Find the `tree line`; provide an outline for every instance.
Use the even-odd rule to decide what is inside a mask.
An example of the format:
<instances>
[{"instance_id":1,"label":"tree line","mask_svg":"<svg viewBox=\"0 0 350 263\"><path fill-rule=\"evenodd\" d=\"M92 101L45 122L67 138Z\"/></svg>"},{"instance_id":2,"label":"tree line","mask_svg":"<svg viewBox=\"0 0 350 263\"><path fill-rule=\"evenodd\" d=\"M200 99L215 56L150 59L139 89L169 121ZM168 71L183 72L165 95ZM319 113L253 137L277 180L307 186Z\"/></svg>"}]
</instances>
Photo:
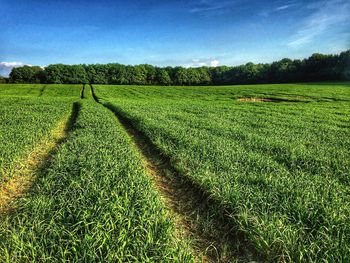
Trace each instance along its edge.
<instances>
[{"instance_id":1,"label":"tree line","mask_svg":"<svg viewBox=\"0 0 350 263\"><path fill-rule=\"evenodd\" d=\"M314 54L308 58L301 60L297 59L293 60L287 58L271 63L263 63L255 64L251 62L243 65L235 66L201 67L195 68L173 67L158 67L146 64L132 66L115 63L105 64L75 65L53 64L44 68L36 66L25 66L12 69L8 81L11 83L43 83L72 84L89 83L93 84L152 85L217 85L240 84L275 83L292 82L328 81L341 80L350 80L350 50L333 55Z\"/></svg>"}]
</instances>

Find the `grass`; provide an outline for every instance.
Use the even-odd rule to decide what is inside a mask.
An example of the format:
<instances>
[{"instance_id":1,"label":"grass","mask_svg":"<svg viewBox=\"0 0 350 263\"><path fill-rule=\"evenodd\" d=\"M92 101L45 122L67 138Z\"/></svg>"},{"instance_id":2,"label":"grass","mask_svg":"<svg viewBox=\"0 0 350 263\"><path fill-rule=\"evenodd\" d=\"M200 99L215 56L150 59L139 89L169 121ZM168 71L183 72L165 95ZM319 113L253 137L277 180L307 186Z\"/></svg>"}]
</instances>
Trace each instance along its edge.
<instances>
[{"instance_id":1,"label":"grass","mask_svg":"<svg viewBox=\"0 0 350 263\"><path fill-rule=\"evenodd\" d=\"M40 167L31 170L34 180L13 203L14 210L0 215L0 261L9 262L37 261L42 262L75 261L80 262L174 262L192 262L204 255L204 260L247 261L259 256L262 261L311 262L346 262L350 260L350 192L349 183L350 161L350 83L313 83L307 84L260 85L205 87L177 87L95 86L95 94L100 102L94 101L87 84L83 90L81 85L0 85L0 167L2 188L7 181L3 179L17 176L23 163L37 163ZM55 127L68 119L73 103L79 105L61 144L39 158L34 158L46 141L53 142ZM184 237L176 228L184 227L194 233ZM115 116L114 111L132 127L123 127ZM179 215L185 223L181 227L173 218ZM134 130L127 134L125 128Z\"/></svg>"},{"instance_id":2,"label":"grass","mask_svg":"<svg viewBox=\"0 0 350 263\"><path fill-rule=\"evenodd\" d=\"M23 198L17 200L17 211L1 218L0 223L0 261L15 262L31 261L50 262L72 261L77 262L174 262L192 262L193 258L185 242L179 241L174 235L174 225L172 220L168 218L164 205L146 174L139 154L132 144L129 137L120 125L112 112L92 100L91 95L85 91L77 118L66 140L53 155L48 169L41 171L30 192Z\"/></svg>"},{"instance_id":3,"label":"grass","mask_svg":"<svg viewBox=\"0 0 350 263\"><path fill-rule=\"evenodd\" d=\"M67 85L62 88L57 86L33 85L0 85L0 138L1 142L0 147L0 181L7 177L11 177L14 169L23 162L43 137L49 137L51 132L59 122L67 119L70 113L72 107L72 103L76 100L79 93L80 87Z\"/></svg>"},{"instance_id":4,"label":"grass","mask_svg":"<svg viewBox=\"0 0 350 263\"><path fill-rule=\"evenodd\" d=\"M53 99L54 97L65 98L77 99L79 93L82 87L81 85L70 85L52 84L48 85L44 84L0 84L0 95L3 97L31 97L29 98L38 97L50 97Z\"/></svg>"},{"instance_id":5,"label":"grass","mask_svg":"<svg viewBox=\"0 0 350 263\"><path fill-rule=\"evenodd\" d=\"M148 138L138 131L134 129L129 122L118 114L113 105L108 103L103 105L116 114L116 116L131 138L141 155L147 174L151 178L158 193L164 200L170 217L173 218L176 224L176 235L181 238L189 241L197 262L251 262L259 256L240 234L234 228L227 219L231 216L224 211L220 211L220 206L207 193L203 191L191 182L179 174L172 166L169 159L160 152Z\"/></svg>"},{"instance_id":6,"label":"grass","mask_svg":"<svg viewBox=\"0 0 350 263\"><path fill-rule=\"evenodd\" d=\"M226 208L230 209L234 222L267 261L345 262L350 260L350 199L349 195L350 149L350 83L320 83L316 84L256 85L217 87L174 87L96 86L95 91L100 100L105 103L110 102L118 112L151 140L163 154L169 157L174 167L185 176L207 191ZM271 102L240 101L239 98L270 98Z\"/></svg>"},{"instance_id":7,"label":"grass","mask_svg":"<svg viewBox=\"0 0 350 263\"><path fill-rule=\"evenodd\" d=\"M40 140L40 143L32 149L29 155L23 161L16 163L16 166L11 177L4 178L3 182L0 185L0 214L6 214L16 209L13 205L13 202L27 193L35 180L36 176L40 171L40 169L44 169L49 162L50 157L50 153L54 151L67 136L68 131L71 124L74 120L76 111L76 107L73 107L71 117L59 123L55 129L47 136ZM73 105L77 107L77 104Z\"/></svg>"}]
</instances>

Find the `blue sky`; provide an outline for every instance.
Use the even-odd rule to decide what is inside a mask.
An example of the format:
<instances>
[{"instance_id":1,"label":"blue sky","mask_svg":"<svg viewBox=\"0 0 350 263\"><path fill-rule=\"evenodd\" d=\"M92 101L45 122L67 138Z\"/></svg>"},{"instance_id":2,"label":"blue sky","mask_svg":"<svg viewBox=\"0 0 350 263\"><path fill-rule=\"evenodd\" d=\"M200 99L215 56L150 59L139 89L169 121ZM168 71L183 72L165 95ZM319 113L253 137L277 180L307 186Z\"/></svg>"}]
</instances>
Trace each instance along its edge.
<instances>
[{"instance_id":1,"label":"blue sky","mask_svg":"<svg viewBox=\"0 0 350 263\"><path fill-rule=\"evenodd\" d=\"M211 65L234 65L250 62L270 62L284 57L302 58L316 52L327 53L336 53L350 48L350 0L311 1L299 0L282 1L278 0L261 1L225 0L202 0L196 1L186 0L142 0L115 1L109 0L90 1L85 0L0 0L0 70L5 71L15 65L27 64L43 66L54 63L100 63L117 62L125 64L136 64L147 63L161 66L172 65L192 66Z\"/></svg>"}]
</instances>

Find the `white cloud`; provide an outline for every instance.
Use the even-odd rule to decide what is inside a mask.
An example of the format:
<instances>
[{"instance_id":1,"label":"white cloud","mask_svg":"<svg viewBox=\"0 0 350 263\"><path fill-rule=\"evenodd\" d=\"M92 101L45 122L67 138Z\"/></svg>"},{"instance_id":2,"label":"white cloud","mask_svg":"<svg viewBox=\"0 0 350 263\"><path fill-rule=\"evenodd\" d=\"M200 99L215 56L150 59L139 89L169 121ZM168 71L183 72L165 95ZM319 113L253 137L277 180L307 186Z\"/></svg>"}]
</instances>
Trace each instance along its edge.
<instances>
[{"instance_id":1,"label":"white cloud","mask_svg":"<svg viewBox=\"0 0 350 263\"><path fill-rule=\"evenodd\" d=\"M197 67L208 66L215 67L219 65L220 63L220 61L216 59L194 59L190 62L185 64L184 66L187 67Z\"/></svg>"},{"instance_id":2,"label":"white cloud","mask_svg":"<svg viewBox=\"0 0 350 263\"><path fill-rule=\"evenodd\" d=\"M8 77L12 69L12 68L16 67L20 67L26 65L31 66L33 65L22 63L24 62L0 62L0 75L6 77Z\"/></svg>"},{"instance_id":3,"label":"white cloud","mask_svg":"<svg viewBox=\"0 0 350 263\"><path fill-rule=\"evenodd\" d=\"M210 61L210 66L215 67L217 67L220 63L220 61L216 59Z\"/></svg>"},{"instance_id":4,"label":"white cloud","mask_svg":"<svg viewBox=\"0 0 350 263\"><path fill-rule=\"evenodd\" d=\"M320 2L316 5L309 5L307 8L314 10L310 16L306 18L302 26L293 37L289 43L287 43L287 46L295 48L299 47L312 42L316 37L321 35L331 28L334 28L343 23L350 23L350 2L342 0L331 0L329 1L324 1Z\"/></svg>"},{"instance_id":5,"label":"white cloud","mask_svg":"<svg viewBox=\"0 0 350 263\"><path fill-rule=\"evenodd\" d=\"M282 5L284 6L280 6L275 9L277 11L288 9L290 6L291 5Z\"/></svg>"},{"instance_id":6,"label":"white cloud","mask_svg":"<svg viewBox=\"0 0 350 263\"><path fill-rule=\"evenodd\" d=\"M199 13L212 11L225 9L228 8L229 8L236 4L237 1L227 0L229 1L224 1L206 0L199 0L189 11L189 12L194 13Z\"/></svg>"},{"instance_id":7,"label":"white cloud","mask_svg":"<svg viewBox=\"0 0 350 263\"><path fill-rule=\"evenodd\" d=\"M14 67L19 67L24 65L24 63L20 62L0 62L0 66L13 68Z\"/></svg>"},{"instance_id":8,"label":"white cloud","mask_svg":"<svg viewBox=\"0 0 350 263\"><path fill-rule=\"evenodd\" d=\"M287 4L280 6L278 6L274 8L268 10L264 10L258 14L266 18L270 16L271 15L275 14L279 12L281 12L287 9L291 9L289 8L294 7L298 4L292 3L291 4Z\"/></svg>"}]
</instances>

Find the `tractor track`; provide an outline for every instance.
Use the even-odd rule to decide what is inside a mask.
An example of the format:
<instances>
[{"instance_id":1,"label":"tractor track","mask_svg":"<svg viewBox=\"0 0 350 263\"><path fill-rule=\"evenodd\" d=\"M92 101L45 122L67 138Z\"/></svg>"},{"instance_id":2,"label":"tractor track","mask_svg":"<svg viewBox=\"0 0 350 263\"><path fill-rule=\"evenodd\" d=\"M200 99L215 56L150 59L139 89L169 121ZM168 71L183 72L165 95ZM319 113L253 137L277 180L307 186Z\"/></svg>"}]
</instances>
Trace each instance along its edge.
<instances>
[{"instance_id":1,"label":"tractor track","mask_svg":"<svg viewBox=\"0 0 350 263\"><path fill-rule=\"evenodd\" d=\"M233 214L211 197L209 193L204 190L198 185L175 169L170 158L166 156L152 143L150 139L135 127L130 119L125 118L111 103L102 103L95 93L92 85L90 85L92 96L94 100L114 113L116 117L130 137L135 147L141 155L143 163L147 173L152 180L155 187L164 200L170 217L175 218L176 226L176 236L190 240L194 255L199 262L241 262L258 261L259 255L248 242L240 231L239 232L234 224Z\"/></svg>"},{"instance_id":2,"label":"tractor track","mask_svg":"<svg viewBox=\"0 0 350 263\"><path fill-rule=\"evenodd\" d=\"M80 99L84 99L84 98L85 84L83 84L80 95Z\"/></svg>"},{"instance_id":3,"label":"tractor track","mask_svg":"<svg viewBox=\"0 0 350 263\"><path fill-rule=\"evenodd\" d=\"M40 90L40 92L39 97L43 96L44 93L47 86L48 85L44 85Z\"/></svg>"}]
</instances>

